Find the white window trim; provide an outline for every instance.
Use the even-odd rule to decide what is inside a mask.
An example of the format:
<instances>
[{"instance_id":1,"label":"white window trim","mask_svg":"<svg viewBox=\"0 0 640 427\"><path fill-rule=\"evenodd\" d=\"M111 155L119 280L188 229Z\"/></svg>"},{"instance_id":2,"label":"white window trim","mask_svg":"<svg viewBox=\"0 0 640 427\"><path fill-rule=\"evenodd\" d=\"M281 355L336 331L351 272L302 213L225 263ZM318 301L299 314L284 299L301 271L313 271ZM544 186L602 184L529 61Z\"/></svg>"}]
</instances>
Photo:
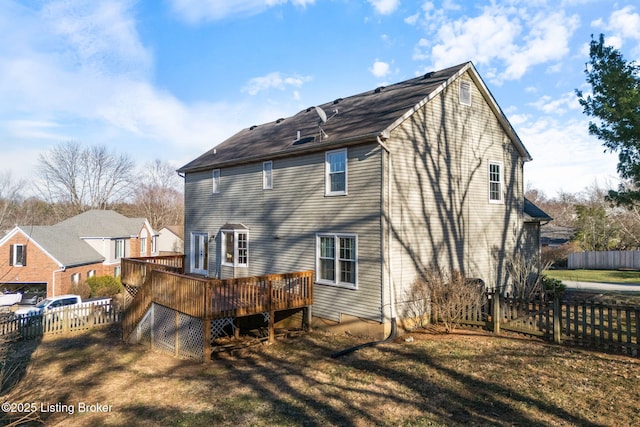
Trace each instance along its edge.
<instances>
[{"instance_id":1,"label":"white window trim","mask_svg":"<svg viewBox=\"0 0 640 427\"><path fill-rule=\"evenodd\" d=\"M358 250L358 238L357 234L337 233L318 233L316 236L316 282L319 284L339 287L353 290L358 288L359 265ZM355 283L340 282L341 273L340 268L340 260L339 255L340 251L339 238L351 238L355 240L355 258L354 262L355 270ZM320 237L330 237L334 238L335 244L334 243L335 253L334 263L335 269L335 281L332 281L320 278Z\"/></svg>"},{"instance_id":2,"label":"white window trim","mask_svg":"<svg viewBox=\"0 0 640 427\"><path fill-rule=\"evenodd\" d=\"M12 258L12 266L15 267L24 267L25 265L23 262L24 258L24 255L26 251L26 245L22 244L13 244L11 256ZM22 248L22 253L23 255L20 259L18 256L18 247Z\"/></svg>"},{"instance_id":3,"label":"white window trim","mask_svg":"<svg viewBox=\"0 0 640 427\"><path fill-rule=\"evenodd\" d=\"M220 169L213 169L212 172L212 194L216 194L220 193L220 175L221 177Z\"/></svg>"},{"instance_id":4,"label":"white window trim","mask_svg":"<svg viewBox=\"0 0 640 427\"><path fill-rule=\"evenodd\" d=\"M115 244L114 259L118 260L119 259L124 258L126 254L125 241L124 239L115 239ZM118 245L121 244L122 248L120 256L118 256Z\"/></svg>"},{"instance_id":5,"label":"white window trim","mask_svg":"<svg viewBox=\"0 0 640 427\"><path fill-rule=\"evenodd\" d=\"M249 259L249 230L244 229L242 230L229 230L225 229L221 231L220 237L221 243L221 264L225 266L236 267L248 267ZM239 256L238 237L239 233L240 234L244 234L246 237L246 263L238 263ZM226 255L227 251L226 244L226 234L233 234L233 240L234 244L233 253L233 262L226 261Z\"/></svg>"},{"instance_id":6,"label":"white window trim","mask_svg":"<svg viewBox=\"0 0 640 427\"><path fill-rule=\"evenodd\" d=\"M339 196L348 194L348 152L346 148L342 148L344 149L333 150L325 152L325 196ZM329 155L333 153L338 153L343 151L345 155L345 168L344 172L345 176L345 191L331 191L331 187Z\"/></svg>"},{"instance_id":7,"label":"white window trim","mask_svg":"<svg viewBox=\"0 0 640 427\"><path fill-rule=\"evenodd\" d=\"M472 87L471 82L467 80L461 79L459 82L459 101L461 105L471 106L472 102ZM468 99L466 96L463 95L468 95Z\"/></svg>"},{"instance_id":8,"label":"white window trim","mask_svg":"<svg viewBox=\"0 0 640 427\"><path fill-rule=\"evenodd\" d=\"M504 163L497 161L490 161L489 164L487 174L488 172L488 195L489 203L496 204L504 204ZM499 183L499 199L492 199L491 194L491 184L496 181L491 181L491 166L497 165L499 168L500 179L498 183Z\"/></svg>"},{"instance_id":9,"label":"white window trim","mask_svg":"<svg viewBox=\"0 0 640 427\"><path fill-rule=\"evenodd\" d=\"M263 190L269 190L273 189L273 162L271 161L266 161L264 162L263 163Z\"/></svg>"}]
</instances>

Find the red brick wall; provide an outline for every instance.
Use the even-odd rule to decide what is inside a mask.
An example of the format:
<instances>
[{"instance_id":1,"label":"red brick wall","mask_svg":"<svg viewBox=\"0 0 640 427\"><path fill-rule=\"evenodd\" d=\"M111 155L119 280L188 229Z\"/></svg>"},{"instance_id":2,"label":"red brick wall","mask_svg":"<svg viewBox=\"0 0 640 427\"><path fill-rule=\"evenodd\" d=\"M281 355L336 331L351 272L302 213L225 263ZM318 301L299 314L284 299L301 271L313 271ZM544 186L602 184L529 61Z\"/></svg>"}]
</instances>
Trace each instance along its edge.
<instances>
[{"instance_id":1,"label":"red brick wall","mask_svg":"<svg viewBox=\"0 0 640 427\"><path fill-rule=\"evenodd\" d=\"M89 270L96 270L96 276L107 275L113 275L116 265L110 265L106 266L101 263L73 267L61 272L53 273L60 268L51 258L36 245L30 241L21 233L18 233L0 246L0 283L9 283L41 282L47 284L47 296L52 296L70 293L71 287L71 276L76 273L80 273L80 282L87 280ZM26 266L10 266L10 247L14 244L26 245L27 255Z\"/></svg>"}]
</instances>

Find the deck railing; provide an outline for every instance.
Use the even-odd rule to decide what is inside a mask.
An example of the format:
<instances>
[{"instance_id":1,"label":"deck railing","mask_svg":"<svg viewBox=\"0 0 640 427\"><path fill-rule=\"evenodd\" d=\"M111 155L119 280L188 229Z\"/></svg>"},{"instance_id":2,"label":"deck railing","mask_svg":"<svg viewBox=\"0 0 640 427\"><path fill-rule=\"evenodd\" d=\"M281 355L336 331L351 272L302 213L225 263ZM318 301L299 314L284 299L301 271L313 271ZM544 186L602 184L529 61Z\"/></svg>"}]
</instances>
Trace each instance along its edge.
<instances>
[{"instance_id":1,"label":"deck railing","mask_svg":"<svg viewBox=\"0 0 640 427\"><path fill-rule=\"evenodd\" d=\"M184 264L184 255L174 255L170 256L145 257L133 258L123 258L121 261L121 280L129 286L142 286L148 274L153 270L157 270L170 271L178 273L183 272Z\"/></svg>"},{"instance_id":2,"label":"deck railing","mask_svg":"<svg viewBox=\"0 0 640 427\"><path fill-rule=\"evenodd\" d=\"M182 274L183 257L151 257L147 258L128 258L122 260L122 280L126 287L135 289L134 296L126 308L122 321L123 334L126 339L138 324L153 302L185 314L208 321L230 317L241 317L261 313L308 307L313 304L313 271L309 271L219 280Z\"/></svg>"}]
</instances>

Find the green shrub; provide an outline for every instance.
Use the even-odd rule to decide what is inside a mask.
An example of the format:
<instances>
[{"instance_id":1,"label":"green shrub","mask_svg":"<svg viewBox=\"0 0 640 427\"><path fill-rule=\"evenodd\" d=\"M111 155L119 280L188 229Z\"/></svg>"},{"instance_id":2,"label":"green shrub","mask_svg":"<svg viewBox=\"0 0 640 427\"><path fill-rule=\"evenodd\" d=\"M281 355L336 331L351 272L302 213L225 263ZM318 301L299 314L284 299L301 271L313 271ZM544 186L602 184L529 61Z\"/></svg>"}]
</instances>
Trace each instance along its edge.
<instances>
[{"instance_id":1,"label":"green shrub","mask_svg":"<svg viewBox=\"0 0 640 427\"><path fill-rule=\"evenodd\" d=\"M542 275L543 284L546 291L561 294L566 290L566 285L562 283L562 281L558 279L552 278L545 275Z\"/></svg>"},{"instance_id":2,"label":"green shrub","mask_svg":"<svg viewBox=\"0 0 640 427\"><path fill-rule=\"evenodd\" d=\"M86 280L87 284L91 290L91 297L113 297L122 291L123 287L120 279L112 276L94 276Z\"/></svg>"}]
</instances>

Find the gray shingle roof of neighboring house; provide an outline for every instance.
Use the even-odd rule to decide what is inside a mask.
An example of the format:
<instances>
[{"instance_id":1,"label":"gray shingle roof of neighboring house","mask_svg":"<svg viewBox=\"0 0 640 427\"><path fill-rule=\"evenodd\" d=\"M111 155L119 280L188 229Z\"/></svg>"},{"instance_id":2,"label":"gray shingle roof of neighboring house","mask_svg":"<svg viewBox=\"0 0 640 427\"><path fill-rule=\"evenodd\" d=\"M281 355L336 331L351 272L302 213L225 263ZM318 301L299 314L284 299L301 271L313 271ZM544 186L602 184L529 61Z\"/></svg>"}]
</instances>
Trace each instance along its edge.
<instances>
[{"instance_id":1,"label":"gray shingle roof of neighboring house","mask_svg":"<svg viewBox=\"0 0 640 427\"><path fill-rule=\"evenodd\" d=\"M59 223L54 226L62 230L66 230L78 237L85 238L92 238L109 237L111 238L136 236L142 228L145 222L145 218L128 218L114 211L106 210L89 210Z\"/></svg>"},{"instance_id":2,"label":"gray shingle roof of neighboring house","mask_svg":"<svg viewBox=\"0 0 640 427\"><path fill-rule=\"evenodd\" d=\"M241 162L256 161L262 158L292 155L308 151L323 150L329 146L369 140L375 141L376 136L385 137L398 125L460 75L468 71L493 109L501 123L525 161L531 160L531 157L470 62L469 62L384 87L328 102L320 105L322 111L318 113L315 107L310 107L290 117L244 129L181 168L178 172L189 172L208 169ZM319 118L322 112L328 117L324 124Z\"/></svg>"},{"instance_id":3,"label":"gray shingle roof of neighboring house","mask_svg":"<svg viewBox=\"0 0 640 427\"><path fill-rule=\"evenodd\" d=\"M105 258L85 242L72 233L68 233L67 230L62 230L55 226L20 226L21 231L30 237L31 241L35 242L38 246L52 257L62 266L71 266L103 262Z\"/></svg>"},{"instance_id":4,"label":"gray shingle roof of neighboring house","mask_svg":"<svg viewBox=\"0 0 640 427\"><path fill-rule=\"evenodd\" d=\"M22 226L18 227L33 241L62 265L67 267L72 266L102 262L106 259L82 239L93 238L127 238L138 235L145 223L145 218L128 218L114 211L100 210L90 210L51 226Z\"/></svg>"}]
</instances>

